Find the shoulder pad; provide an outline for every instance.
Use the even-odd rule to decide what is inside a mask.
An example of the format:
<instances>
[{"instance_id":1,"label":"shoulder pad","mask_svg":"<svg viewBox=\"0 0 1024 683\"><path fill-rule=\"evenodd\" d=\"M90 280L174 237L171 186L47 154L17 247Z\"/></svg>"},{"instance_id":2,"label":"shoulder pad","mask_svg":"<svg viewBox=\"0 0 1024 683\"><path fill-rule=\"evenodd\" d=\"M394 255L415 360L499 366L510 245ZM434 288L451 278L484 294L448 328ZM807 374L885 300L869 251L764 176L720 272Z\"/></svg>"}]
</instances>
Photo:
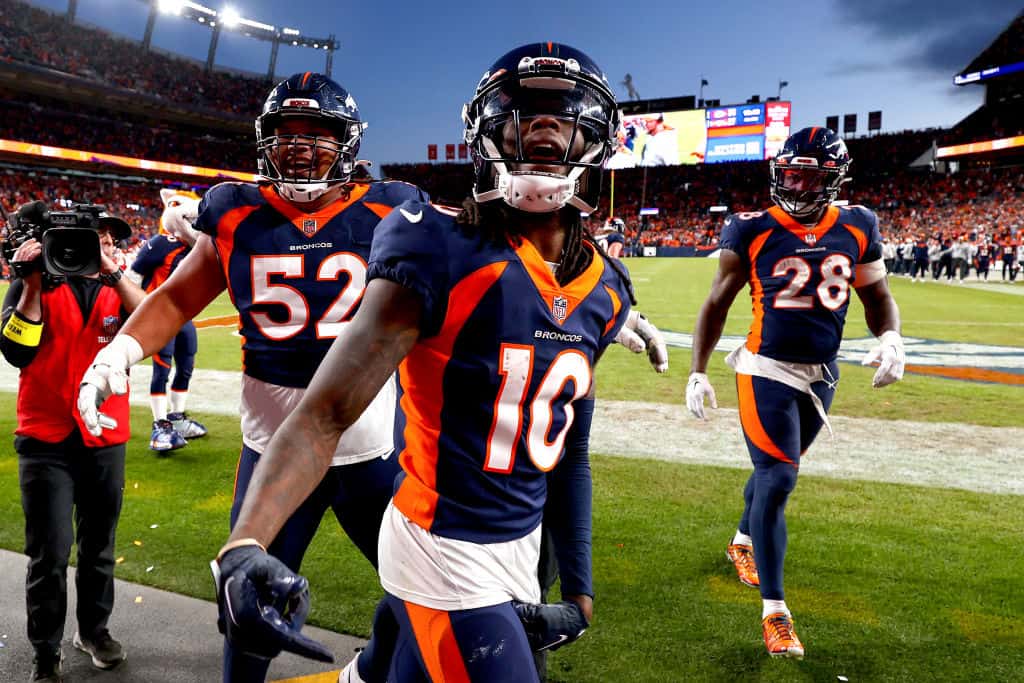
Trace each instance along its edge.
<instances>
[{"instance_id":1,"label":"shoulder pad","mask_svg":"<svg viewBox=\"0 0 1024 683\"><path fill-rule=\"evenodd\" d=\"M249 183L237 182L223 182L209 189L201 201L198 209L199 213L196 223L195 229L215 237L217 225L225 214L234 209L245 206L253 206L265 203L257 185Z\"/></svg>"},{"instance_id":2,"label":"shoulder pad","mask_svg":"<svg viewBox=\"0 0 1024 683\"><path fill-rule=\"evenodd\" d=\"M403 181L377 181L372 184L370 189L364 197L367 201L384 203L392 206L396 206L406 201L430 202L426 192L414 185Z\"/></svg>"}]
</instances>

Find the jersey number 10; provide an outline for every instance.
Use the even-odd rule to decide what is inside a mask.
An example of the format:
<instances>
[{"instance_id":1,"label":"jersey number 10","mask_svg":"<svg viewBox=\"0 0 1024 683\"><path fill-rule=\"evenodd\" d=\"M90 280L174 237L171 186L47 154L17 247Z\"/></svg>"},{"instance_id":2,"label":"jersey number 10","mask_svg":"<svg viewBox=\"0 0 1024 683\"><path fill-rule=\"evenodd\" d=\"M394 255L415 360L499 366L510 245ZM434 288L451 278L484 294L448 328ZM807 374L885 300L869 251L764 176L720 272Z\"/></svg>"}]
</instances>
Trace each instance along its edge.
<instances>
[{"instance_id":1,"label":"jersey number 10","mask_svg":"<svg viewBox=\"0 0 1024 683\"><path fill-rule=\"evenodd\" d=\"M587 357L579 350L565 350L558 354L550 365L534 395L529 408L530 424L526 442L529 456L536 467L545 472L554 468L562 452L565 439L574 417L572 402L586 395L591 384L592 370ZM488 438L484 470L506 474L512 471L523 426L523 414L533 368L534 346L504 343L500 348L499 371L502 381L494 407L494 416ZM550 441L548 437L553 421L556 404L562 405L566 419L563 427ZM563 392L570 379L574 385L573 395L567 398Z\"/></svg>"}]
</instances>

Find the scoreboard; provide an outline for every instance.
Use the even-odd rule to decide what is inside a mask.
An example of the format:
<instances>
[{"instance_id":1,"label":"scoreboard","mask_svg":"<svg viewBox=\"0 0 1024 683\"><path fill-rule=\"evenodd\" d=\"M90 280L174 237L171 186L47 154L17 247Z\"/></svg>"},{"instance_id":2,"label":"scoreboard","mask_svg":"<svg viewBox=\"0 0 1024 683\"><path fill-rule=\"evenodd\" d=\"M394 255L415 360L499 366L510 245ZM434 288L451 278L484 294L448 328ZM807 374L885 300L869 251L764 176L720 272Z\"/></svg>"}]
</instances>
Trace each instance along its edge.
<instances>
[{"instance_id":1,"label":"scoreboard","mask_svg":"<svg viewBox=\"0 0 1024 683\"><path fill-rule=\"evenodd\" d=\"M615 152L606 164L609 169L649 166L765 160L774 157L789 135L791 123L791 102L774 101L702 109L623 115Z\"/></svg>"}]
</instances>

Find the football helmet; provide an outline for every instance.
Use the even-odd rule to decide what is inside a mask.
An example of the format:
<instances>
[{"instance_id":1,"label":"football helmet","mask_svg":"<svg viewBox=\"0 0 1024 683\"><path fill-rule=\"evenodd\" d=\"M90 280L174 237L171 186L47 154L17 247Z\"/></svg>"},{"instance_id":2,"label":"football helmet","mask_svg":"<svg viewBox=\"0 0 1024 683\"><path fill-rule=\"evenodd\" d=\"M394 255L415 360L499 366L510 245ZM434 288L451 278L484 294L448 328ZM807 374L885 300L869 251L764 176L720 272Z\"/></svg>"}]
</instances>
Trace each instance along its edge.
<instances>
[{"instance_id":1,"label":"football helmet","mask_svg":"<svg viewBox=\"0 0 1024 683\"><path fill-rule=\"evenodd\" d=\"M619 126L619 115L614 97L606 77L592 59L577 49L558 43L547 42L519 47L499 58L481 77L472 100L463 107L464 138L471 151L475 169L474 197L479 203L501 199L515 209L536 213L556 211L569 204L586 213L595 211L600 192L602 164L614 148L615 133ZM563 150L561 137L549 138L550 144L535 143L524 149L522 126L542 117L551 117L571 124L572 132Z\"/></svg>"},{"instance_id":2,"label":"football helmet","mask_svg":"<svg viewBox=\"0 0 1024 683\"><path fill-rule=\"evenodd\" d=\"M820 213L835 200L852 161L844 141L831 129L820 127L808 127L796 132L787 139L777 156L770 161L770 198L787 213L796 218L812 217Z\"/></svg>"},{"instance_id":3,"label":"football helmet","mask_svg":"<svg viewBox=\"0 0 1024 683\"><path fill-rule=\"evenodd\" d=\"M276 86L269 94L255 123L257 139L258 171L263 178L273 183L284 198L300 203L314 201L333 186L348 182L354 170L361 137L368 124L361 121L355 100L344 88L322 74L307 72L293 75ZM294 117L309 119L333 131L333 138L300 134L277 134L278 128L285 120ZM323 173L319 172L324 155L332 155L330 164ZM286 149L291 160L281 159Z\"/></svg>"}]
</instances>

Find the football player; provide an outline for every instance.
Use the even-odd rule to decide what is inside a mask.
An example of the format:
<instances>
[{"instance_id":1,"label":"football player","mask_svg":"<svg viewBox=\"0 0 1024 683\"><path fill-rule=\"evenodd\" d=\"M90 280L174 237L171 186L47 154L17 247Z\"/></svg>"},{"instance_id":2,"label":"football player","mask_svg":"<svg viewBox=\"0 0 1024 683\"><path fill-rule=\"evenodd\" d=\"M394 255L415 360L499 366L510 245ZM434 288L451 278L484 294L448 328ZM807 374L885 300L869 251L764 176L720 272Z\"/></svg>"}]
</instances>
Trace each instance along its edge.
<instances>
[{"instance_id":1,"label":"football player","mask_svg":"<svg viewBox=\"0 0 1024 683\"><path fill-rule=\"evenodd\" d=\"M371 241L379 219L407 199L427 204L428 197L416 187L402 182L351 182L363 128L354 97L341 86L321 74L306 72L288 78L272 89L256 122L260 184L228 182L209 189L200 204L196 227L202 233L190 253L166 282L155 290L106 351L98 356L80 391L79 407L87 424L99 430L95 399L123 386L126 368L161 349L181 328L226 288L238 311L243 344L241 427L243 445L237 471L231 518L233 526L254 471L271 438L300 399L334 338L346 330L363 297ZM363 405L367 408L341 439L337 433L324 466L290 513L265 541L271 554L296 572L326 510L330 508L359 550L376 566L378 530L399 466L392 454L395 407L395 381L381 381ZM237 647L230 638L225 643L224 681L263 681L270 661L264 649ZM301 478L312 474L297 457L296 472Z\"/></svg>"},{"instance_id":2,"label":"football player","mask_svg":"<svg viewBox=\"0 0 1024 683\"><path fill-rule=\"evenodd\" d=\"M784 507L796 483L800 459L826 421L839 375L836 360L851 292L855 290L864 306L867 325L881 342L864 359L865 364L881 361L871 383L878 389L901 379L905 367L898 308L888 288L876 215L863 206L832 206L852 160L841 137L827 128L813 127L793 133L770 165L772 209L729 216L722 232L720 266L697 320L686 398L690 412L703 420L705 398L717 408L714 391L705 373L710 354L720 338L729 308L740 289L749 283L754 317L746 343L727 356L726 363L736 371L740 419L754 470L744 489L745 508L728 553L743 584L758 586L763 600L762 621L764 642L771 656L802 657L805 649L796 633L783 590L783 564L787 541Z\"/></svg>"},{"instance_id":3,"label":"football player","mask_svg":"<svg viewBox=\"0 0 1024 683\"><path fill-rule=\"evenodd\" d=\"M613 218L609 223L601 228L595 235L598 242L608 255L614 258L621 258L625 240L624 236L625 224L621 218Z\"/></svg>"},{"instance_id":4,"label":"football player","mask_svg":"<svg viewBox=\"0 0 1024 683\"><path fill-rule=\"evenodd\" d=\"M593 212L600 190L600 166L612 149L618 114L608 82L590 57L572 48L551 42L511 50L485 73L464 113L466 136L476 163L473 193L456 217L420 201L406 202L381 222L374 239L363 303L345 333L336 340L298 406L269 443L243 503L241 514L218 560L231 611L254 616L240 621L239 632L279 634L275 646L318 656L316 649L280 615L288 601L272 597L302 595L300 580L262 550L328 467L334 444L398 368L404 392L400 404L406 423L399 450L403 470L380 530L380 578L401 630L388 681L537 681L531 650L568 643L580 636L591 618L590 483L587 438L593 407L593 366L627 321L632 289L619 263L604 256L580 221L580 211ZM548 606L557 619L514 602L535 606L539 599L537 575L541 518L551 488L547 522L555 539L564 602ZM261 619L248 596L263 596L269 615ZM360 680L351 664L341 680Z\"/></svg>"},{"instance_id":5,"label":"football player","mask_svg":"<svg viewBox=\"0 0 1024 683\"><path fill-rule=\"evenodd\" d=\"M153 367L150 388L150 399L154 420L149 449L160 453L187 446L187 440L204 437L208 433L204 426L186 415L185 407L197 349L197 336L194 324L190 319L166 346L152 357ZM162 189L160 193L165 209L160 221L160 232L144 243L130 268L146 292L152 292L165 281L191 250L198 236L193 226L198 215L199 197L194 192ZM169 413L167 391L172 363L176 369L171 388Z\"/></svg>"}]
</instances>

